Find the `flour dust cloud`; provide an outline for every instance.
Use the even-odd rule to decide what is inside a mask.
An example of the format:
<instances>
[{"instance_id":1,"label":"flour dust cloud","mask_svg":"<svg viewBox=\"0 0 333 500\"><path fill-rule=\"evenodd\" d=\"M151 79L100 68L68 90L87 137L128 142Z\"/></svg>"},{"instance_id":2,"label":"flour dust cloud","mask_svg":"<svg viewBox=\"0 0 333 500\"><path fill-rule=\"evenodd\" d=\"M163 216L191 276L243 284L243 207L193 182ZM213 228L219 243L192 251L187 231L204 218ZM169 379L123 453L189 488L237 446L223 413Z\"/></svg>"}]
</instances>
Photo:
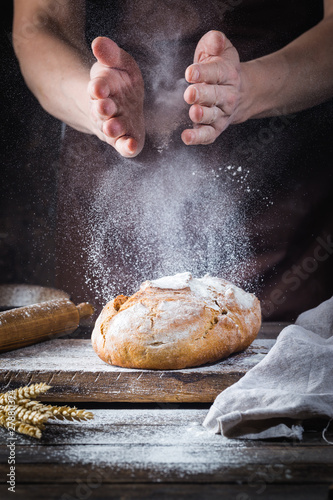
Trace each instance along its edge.
<instances>
[{"instance_id":1,"label":"flour dust cloud","mask_svg":"<svg viewBox=\"0 0 333 500\"><path fill-rule=\"evenodd\" d=\"M149 16L139 14L144 5L137 1L135 10L129 9L128 25L134 27L119 35L117 42L132 53L141 68L145 83L145 112L147 139L145 149L137 158L130 160L122 158L111 150L108 167L94 184L93 201L89 209L89 226L85 230L86 253L89 257L86 272L86 284L99 303L103 304L117 293L129 294L134 292L142 281L189 270L196 278L208 273L228 279L243 286L251 250L235 180L230 173L231 168L238 181L247 182L241 167L228 164L220 147L214 145L192 148L184 145L180 139L181 131L189 126L188 107L183 98L187 84L184 78L186 66L192 62L196 42L185 42L200 25L200 19L191 3L187 3L186 15L177 2L173 2L173 11L152 10ZM166 20L173 15L168 25Z\"/></svg>"},{"instance_id":2,"label":"flour dust cloud","mask_svg":"<svg viewBox=\"0 0 333 500\"><path fill-rule=\"evenodd\" d=\"M196 278L208 273L226 278L241 284L250 248L244 227L243 215L237 204L224 189L225 179L220 170L209 169L189 153L176 157L171 153L158 155L159 162L154 165L122 159L121 166L109 171L100 183L91 212L87 249L89 265L86 275L87 286L92 285L98 301L104 303L118 293L133 293L142 281L189 270Z\"/></svg>"}]
</instances>

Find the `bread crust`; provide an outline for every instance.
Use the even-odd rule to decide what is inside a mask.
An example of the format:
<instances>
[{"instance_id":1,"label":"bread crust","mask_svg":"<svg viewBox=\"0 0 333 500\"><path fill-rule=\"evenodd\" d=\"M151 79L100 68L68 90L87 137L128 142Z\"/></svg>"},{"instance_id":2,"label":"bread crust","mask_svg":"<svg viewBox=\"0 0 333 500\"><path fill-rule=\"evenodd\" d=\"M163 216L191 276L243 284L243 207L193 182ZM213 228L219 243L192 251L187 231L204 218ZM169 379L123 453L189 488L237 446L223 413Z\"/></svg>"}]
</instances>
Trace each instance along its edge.
<instances>
[{"instance_id":1,"label":"bread crust","mask_svg":"<svg viewBox=\"0 0 333 500\"><path fill-rule=\"evenodd\" d=\"M159 369L167 370L198 366L207 363L215 362L235 352L243 350L249 346L257 335L261 324L260 302L255 296L244 291L227 281L207 275L200 279L193 278L190 273L183 273L171 277L167 277L154 281L147 281L142 284L139 291L130 297L118 296L106 305L97 320L92 335L92 346L102 360L110 364L128 368Z\"/></svg>"}]
</instances>

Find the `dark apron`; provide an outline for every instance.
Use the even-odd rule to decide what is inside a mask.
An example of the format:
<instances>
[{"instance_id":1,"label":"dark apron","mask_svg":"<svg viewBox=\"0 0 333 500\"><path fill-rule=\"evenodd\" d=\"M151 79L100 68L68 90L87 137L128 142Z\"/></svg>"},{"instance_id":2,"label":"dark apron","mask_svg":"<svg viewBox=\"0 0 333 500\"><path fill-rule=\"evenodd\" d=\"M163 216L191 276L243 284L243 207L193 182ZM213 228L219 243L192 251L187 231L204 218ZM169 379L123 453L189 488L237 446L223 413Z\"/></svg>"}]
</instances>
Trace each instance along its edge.
<instances>
[{"instance_id":1,"label":"dark apron","mask_svg":"<svg viewBox=\"0 0 333 500\"><path fill-rule=\"evenodd\" d=\"M223 30L237 48L243 61L277 50L319 21L322 15L321 2L263 1L230 1L223 3L213 0L209 2L138 2L122 2L122 10L116 9L116 2L87 2L87 41L98 35L108 35L134 56L142 71L146 86L146 110L148 135L143 152L135 159L123 159L109 146L95 138L66 128L58 186L59 198L57 240L57 286L69 292L74 301L91 300L99 310L113 295L134 293L141 281L188 270L198 277L206 273L223 277L255 293L261 299L264 320L293 320L301 311L313 307L333 294L332 275L333 262L331 237L333 233L332 166L332 101L298 114L251 121L231 127L211 146L186 147L180 140L180 131L188 125L187 109L182 100L185 68L192 62L195 46L202 35L211 29Z\"/></svg>"}]
</instances>

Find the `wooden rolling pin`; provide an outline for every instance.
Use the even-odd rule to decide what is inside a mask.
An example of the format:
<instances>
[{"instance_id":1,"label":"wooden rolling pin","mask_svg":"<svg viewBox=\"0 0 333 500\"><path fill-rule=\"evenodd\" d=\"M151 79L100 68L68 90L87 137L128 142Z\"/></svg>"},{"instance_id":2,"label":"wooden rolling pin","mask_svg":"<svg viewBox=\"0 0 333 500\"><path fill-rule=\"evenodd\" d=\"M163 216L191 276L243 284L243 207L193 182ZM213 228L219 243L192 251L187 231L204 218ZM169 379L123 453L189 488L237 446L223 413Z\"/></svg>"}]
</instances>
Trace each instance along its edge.
<instances>
[{"instance_id":1,"label":"wooden rolling pin","mask_svg":"<svg viewBox=\"0 0 333 500\"><path fill-rule=\"evenodd\" d=\"M93 306L88 303L82 303L77 306L68 299L56 299L3 312L0 313L0 352L13 350L74 332L78 327L81 319L88 317L93 314L94 310Z\"/></svg>"}]
</instances>

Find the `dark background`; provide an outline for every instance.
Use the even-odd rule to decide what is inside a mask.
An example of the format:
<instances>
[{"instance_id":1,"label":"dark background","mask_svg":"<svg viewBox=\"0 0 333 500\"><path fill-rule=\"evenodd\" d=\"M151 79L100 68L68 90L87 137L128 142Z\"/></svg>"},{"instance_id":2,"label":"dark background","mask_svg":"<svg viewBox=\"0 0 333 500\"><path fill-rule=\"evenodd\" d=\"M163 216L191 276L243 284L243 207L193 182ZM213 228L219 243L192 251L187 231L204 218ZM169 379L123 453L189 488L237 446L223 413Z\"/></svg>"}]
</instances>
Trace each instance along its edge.
<instances>
[{"instance_id":1,"label":"dark background","mask_svg":"<svg viewBox=\"0 0 333 500\"><path fill-rule=\"evenodd\" d=\"M26 283L47 286L55 286L55 243L58 165L61 141L61 123L43 110L24 82L13 50L11 38L12 22L12 1L4 0L1 23L0 41L1 47L1 94L0 98L1 120L1 148L0 152L1 170L0 193L0 283ZM332 169L332 155L333 151L332 132L333 101L298 114L275 140L282 144L276 164L292 165L300 180L307 170L311 171L309 191L315 188L322 194L320 182L316 187L317 178L327 184L328 193L333 182ZM328 195L318 206L313 224L308 219L304 222L310 243L319 233L311 231L320 220L328 226L332 224L332 196ZM311 295L320 301L332 295L332 275L327 271L324 277L315 272L311 279ZM270 120L259 120L237 126L237 130L228 130L231 141L234 136L237 151L244 141L245 145L251 128L256 138L261 127L265 128ZM256 162L270 165L273 146L267 146L267 151L256 150ZM290 252L295 262L302 253L299 235L295 232ZM286 184L290 182L286 167L284 171L285 179L276 178L269 170L271 189L275 190L275 184ZM326 285L325 296L316 291L320 288L316 281ZM302 136L302 148L292 142ZM89 40L99 34L99 30L87 36ZM241 161L248 155L240 150ZM322 14L317 11L314 21ZM307 193L300 187L305 198Z\"/></svg>"},{"instance_id":2,"label":"dark background","mask_svg":"<svg viewBox=\"0 0 333 500\"><path fill-rule=\"evenodd\" d=\"M54 240L56 197L56 171L60 143L61 123L46 113L40 106L24 82L13 50L11 38L12 20L12 2L6 0L2 3L1 28L1 95L0 99L1 119L1 149L0 153L1 169L0 192L0 283L25 283L54 286Z\"/></svg>"}]
</instances>

